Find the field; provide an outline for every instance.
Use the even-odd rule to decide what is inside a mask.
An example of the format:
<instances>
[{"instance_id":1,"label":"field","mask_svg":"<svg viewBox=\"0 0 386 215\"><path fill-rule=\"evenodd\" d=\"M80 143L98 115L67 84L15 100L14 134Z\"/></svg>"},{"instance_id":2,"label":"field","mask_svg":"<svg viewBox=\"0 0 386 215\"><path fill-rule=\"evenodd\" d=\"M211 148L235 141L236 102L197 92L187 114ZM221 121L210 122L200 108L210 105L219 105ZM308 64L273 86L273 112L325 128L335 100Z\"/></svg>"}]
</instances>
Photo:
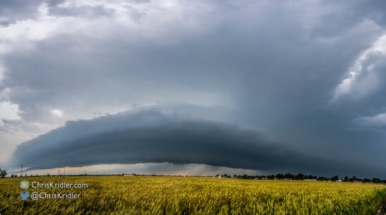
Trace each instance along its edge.
<instances>
[{"instance_id":1,"label":"field","mask_svg":"<svg viewBox=\"0 0 386 215\"><path fill-rule=\"evenodd\" d=\"M29 188L28 192L65 193L72 192L80 195L79 199L44 199L32 200L31 196L25 201L21 201L20 192L24 191L19 186L20 178L12 178L0 179L0 215L17 214L34 214L38 215L47 214L136 214L251 214L316 214L320 215L343 214L353 214L357 215L366 214L374 215L380 204L386 197L386 185L352 183L295 181L271 181L209 178L199 177L170 177L138 176L134 177L118 176L86 176L80 177L69 176L65 177L25 177L29 182L38 181L39 183L48 182L88 183L89 189Z\"/></svg>"}]
</instances>

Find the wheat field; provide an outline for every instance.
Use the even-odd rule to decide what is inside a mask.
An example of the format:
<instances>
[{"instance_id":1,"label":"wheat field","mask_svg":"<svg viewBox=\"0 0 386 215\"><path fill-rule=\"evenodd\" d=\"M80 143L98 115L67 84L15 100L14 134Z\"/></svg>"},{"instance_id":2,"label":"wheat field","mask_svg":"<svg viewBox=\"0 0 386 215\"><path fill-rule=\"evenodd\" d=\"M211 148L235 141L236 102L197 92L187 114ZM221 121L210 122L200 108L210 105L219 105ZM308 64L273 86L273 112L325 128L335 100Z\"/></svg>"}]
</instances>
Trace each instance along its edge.
<instances>
[{"instance_id":1,"label":"wheat field","mask_svg":"<svg viewBox=\"0 0 386 215\"><path fill-rule=\"evenodd\" d=\"M313 214L317 215L348 214L364 215L369 214L374 215L382 201L386 199L386 186L373 184L304 181L254 180L230 179L224 178L186 177L137 176L133 177L117 176L68 176L66 177L33 177L0 179L0 215L17 214L34 214L38 215L47 214L115 214L119 215L140 214L209 214L273 214L277 215L284 214ZM43 199L33 200L29 197L26 201L21 201L20 192L25 192L18 186L22 178L31 182L36 181L40 183L47 182L88 183L88 189L77 189L43 188L35 189L30 187L27 192L65 193L72 192L81 196L77 199Z\"/></svg>"}]
</instances>

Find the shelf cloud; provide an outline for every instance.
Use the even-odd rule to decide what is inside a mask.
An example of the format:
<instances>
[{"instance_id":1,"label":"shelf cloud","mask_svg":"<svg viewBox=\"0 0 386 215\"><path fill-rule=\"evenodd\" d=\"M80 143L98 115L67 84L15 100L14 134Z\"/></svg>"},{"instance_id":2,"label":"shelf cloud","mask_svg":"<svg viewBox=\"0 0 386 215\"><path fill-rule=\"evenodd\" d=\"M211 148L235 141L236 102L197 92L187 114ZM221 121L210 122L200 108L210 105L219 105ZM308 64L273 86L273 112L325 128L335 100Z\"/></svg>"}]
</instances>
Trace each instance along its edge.
<instances>
[{"instance_id":1,"label":"shelf cloud","mask_svg":"<svg viewBox=\"0 0 386 215\"><path fill-rule=\"evenodd\" d=\"M153 110L146 110L133 113L122 113L109 116L105 116L91 120L73 121L69 122L63 127L55 130L19 145L13 156L15 164L22 163L26 166L27 170L69 167L80 167L98 164L125 164L148 163L162 163L167 162L175 164L204 164L214 166L247 169L253 169L265 171L284 171L307 172L333 174L337 172L349 174L362 173L369 173L377 168L372 168L365 170L355 170L359 166L366 167L359 163L353 164L342 161L336 161L313 157L300 153L272 141L265 134L255 130L243 129L236 125L231 125L194 118L190 119L182 117L165 115Z\"/></svg>"}]
</instances>

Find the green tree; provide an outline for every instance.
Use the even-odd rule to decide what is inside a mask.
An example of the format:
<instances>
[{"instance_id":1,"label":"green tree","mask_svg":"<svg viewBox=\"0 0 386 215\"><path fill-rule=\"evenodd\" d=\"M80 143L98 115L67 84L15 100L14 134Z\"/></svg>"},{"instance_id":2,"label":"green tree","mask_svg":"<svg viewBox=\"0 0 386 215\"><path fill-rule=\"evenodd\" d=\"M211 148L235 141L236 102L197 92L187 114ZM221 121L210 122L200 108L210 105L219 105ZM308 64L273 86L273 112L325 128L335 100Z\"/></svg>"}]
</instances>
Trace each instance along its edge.
<instances>
[{"instance_id":1,"label":"green tree","mask_svg":"<svg viewBox=\"0 0 386 215\"><path fill-rule=\"evenodd\" d=\"M337 175L336 175L330 179L332 180L330 181L338 181L339 180L339 176Z\"/></svg>"},{"instance_id":2,"label":"green tree","mask_svg":"<svg viewBox=\"0 0 386 215\"><path fill-rule=\"evenodd\" d=\"M0 167L0 178L5 178L5 177L7 174L6 170L2 170Z\"/></svg>"},{"instance_id":3,"label":"green tree","mask_svg":"<svg viewBox=\"0 0 386 215\"><path fill-rule=\"evenodd\" d=\"M382 181L378 178L373 178L372 181L374 183L380 183Z\"/></svg>"},{"instance_id":4,"label":"green tree","mask_svg":"<svg viewBox=\"0 0 386 215\"><path fill-rule=\"evenodd\" d=\"M298 174L295 178L295 179L300 180L304 180L305 176L303 175L305 174L299 173Z\"/></svg>"},{"instance_id":5,"label":"green tree","mask_svg":"<svg viewBox=\"0 0 386 215\"><path fill-rule=\"evenodd\" d=\"M294 179L294 175L288 172L284 175L284 178L290 179Z\"/></svg>"}]
</instances>

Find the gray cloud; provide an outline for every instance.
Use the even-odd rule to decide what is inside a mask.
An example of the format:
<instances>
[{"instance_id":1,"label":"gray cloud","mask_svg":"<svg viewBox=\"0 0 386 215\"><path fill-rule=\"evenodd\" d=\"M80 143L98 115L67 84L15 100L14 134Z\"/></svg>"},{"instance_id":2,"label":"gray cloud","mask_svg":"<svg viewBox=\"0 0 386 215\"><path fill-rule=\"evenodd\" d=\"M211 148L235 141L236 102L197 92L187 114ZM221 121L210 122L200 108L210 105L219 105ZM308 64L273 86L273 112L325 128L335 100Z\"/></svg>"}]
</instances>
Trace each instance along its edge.
<instances>
[{"instance_id":1,"label":"gray cloud","mask_svg":"<svg viewBox=\"0 0 386 215\"><path fill-rule=\"evenodd\" d=\"M185 164L192 163L267 171L294 171L330 174L347 174L383 176L379 169L357 163L353 164L342 161L327 160L302 154L274 142L260 132L248 129L242 129L235 125L230 125L197 119L190 119L167 116L155 111L141 111L134 113L122 113L115 115L106 116L87 121L70 121L63 127L55 130L19 145L13 156L13 164L23 163L30 170L56 168L67 166L76 167L99 164L118 164L157 163L168 162L176 164Z\"/></svg>"},{"instance_id":2,"label":"gray cloud","mask_svg":"<svg viewBox=\"0 0 386 215\"><path fill-rule=\"evenodd\" d=\"M18 21L28 19L35 19L38 17L38 13L37 9L42 3L46 3L49 7L55 7L59 4L65 1L63 0L33 0L29 1L15 0L9 1L11 0L0 0L0 6L1 4L0 13L0 19L5 19L7 25L15 23Z\"/></svg>"},{"instance_id":3,"label":"gray cloud","mask_svg":"<svg viewBox=\"0 0 386 215\"><path fill-rule=\"evenodd\" d=\"M58 128L68 120L89 119L97 113L114 113L139 107L151 106L189 116L199 116L208 120L221 120L226 124L236 123L246 127L258 128L281 144L273 144L257 134L251 141L263 144L256 146L247 141L242 143L254 150L246 151L230 143L245 134L244 130L233 130L224 125L198 121L193 122L209 130L215 127L222 131L215 134L221 139L223 133L229 133L229 140L212 161L208 154L217 146L209 140L206 154L204 143L198 143L200 150L190 149L193 154L201 154L200 162L214 165L242 166L246 168L279 169L295 169L311 171L325 171L330 170L376 174L386 160L382 154L386 149L384 141L386 135L381 117L386 111L386 94L383 55L370 54L352 90L332 102L338 86L349 76L349 72L359 57L383 35L385 27L384 3L359 0L341 3L334 1L291 1L284 3L280 1L212 1L172 1L167 4L162 1L132 1L125 5L112 1L108 4L77 1L64 7L57 6L65 1L47 1L50 16L46 17L36 11L42 1L32 1L19 7L8 0L0 13L5 17L13 10L15 15L9 19L0 21L5 38L0 43L11 50L0 55L0 63L6 68L0 88L0 94L7 95L0 99L18 105L20 121L16 122L6 121L7 126L0 129L11 131L18 129L28 132L34 129L26 124L38 123ZM188 124L167 118L176 124L167 129L157 124L144 128L138 132L155 131L146 148L159 149L156 140L171 143L180 139L177 131L185 132L194 139ZM164 152L165 158L153 152L145 153L145 148L138 148L138 155L132 155L133 162L139 160L140 153L149 154L149 158L143 157L144 161L199 162L185 155L186 160L180 160L171 152ZM125 135L113 129L122 129L130 133L130 128L114 126L106 122L106 138L116 135L126 139ZM73 165L112 162L109 157L98 160L84 155L84 161L74 161ZM59 133L74 127L90 126L103 120L99 119L95 121L68 123ZM94 131L86 147L97 144L89 150L108 149L94 138L100 133ZM51 146L54 154L64 156L56 151L56 147L78 153L60 142ZM230 149L239 152L234 157L235 163L224 163L225 156L229 156ZM281 149L293 160L284 162L280 156L272 152ZM67 134L68 142L82 137ZM199 133L197 138L216 138ZM60 110L61 115L52 115L53 110ZM118 150L122 146L117 143L111 149ZM24 21L31 18L28 22L12 22L10 19ZM278 161L270 160L265 157L275 157ZM124 153L117 157L123 161ZM346 163L355 163L355 168L351 166ZM161 136L161 131L170 136ZM261 158L256 160L254 153ZM373 68L366 67L375 64Z\"/></svg>"}]
</instances>

